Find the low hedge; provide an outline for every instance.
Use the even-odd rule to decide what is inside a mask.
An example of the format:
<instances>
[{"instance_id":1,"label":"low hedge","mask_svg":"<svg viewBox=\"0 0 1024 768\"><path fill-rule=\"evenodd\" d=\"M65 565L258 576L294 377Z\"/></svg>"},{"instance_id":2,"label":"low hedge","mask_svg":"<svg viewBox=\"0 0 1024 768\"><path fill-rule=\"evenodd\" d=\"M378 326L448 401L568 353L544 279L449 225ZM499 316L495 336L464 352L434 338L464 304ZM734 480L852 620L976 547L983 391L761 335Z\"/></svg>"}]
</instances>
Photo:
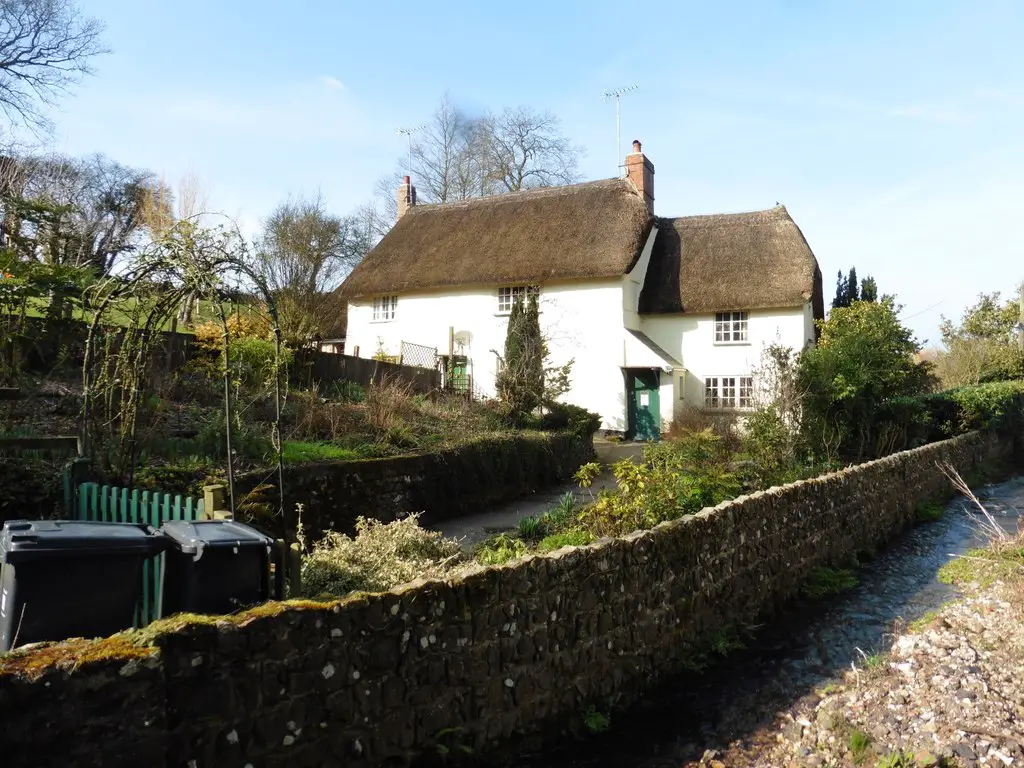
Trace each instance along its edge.
<instances>
[{"instance_id":1,"label":"low hedge","mask_svg":"<svg viewBox=\"0 0 1024 768\"><path fill-rule=\"evenodd\" d=\"M966 386L916 397L895 398L885 403L876 416L875 434L889 434L891 442L891 450L902 450L948 438L974 429L987 429L1007 433L1019 433L1024 426L1024 380L1013 380Z\"/></svg>"}]
</instances>

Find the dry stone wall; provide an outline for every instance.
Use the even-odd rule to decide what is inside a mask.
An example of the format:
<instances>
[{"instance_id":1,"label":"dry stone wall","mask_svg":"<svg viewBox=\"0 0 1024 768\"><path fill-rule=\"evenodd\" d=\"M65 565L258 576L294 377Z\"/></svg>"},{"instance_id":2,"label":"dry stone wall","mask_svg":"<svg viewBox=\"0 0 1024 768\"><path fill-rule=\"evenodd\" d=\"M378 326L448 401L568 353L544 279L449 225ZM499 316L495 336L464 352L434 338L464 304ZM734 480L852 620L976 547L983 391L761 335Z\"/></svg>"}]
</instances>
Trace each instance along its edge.
<instances>
[{"instance_id":1,"label":"dry stone wall","mask_svg":"<svg viewBox=\"0 0 1024 768\"><path fill-rule=\"evenodd\" d=\"M628 704L657 682L681 670L703 638L727 626L759 620L793 597L810 571L881 543L912 523L917 502L948 497L950 488L937 463L950 462L963 473L1012 457L1012 445L993 436L973 433L822 477L743 497L645 532L477 571L451 581L414 583L391 593L354 596L334 604L290 604L267 606L231 620L189 626L157 636L158 655L149 660L108 661L51 671L33 683L18 676L25 660L0 664L0 736L5 766L67 765L272 766L397 766L453 737L480 756L520 735L554 732L588 705Z\"/></svg>"},{"instance_id":2,"label":"dry stone wall","mask_svg":"<svg viewBox=\"0 0 1024 768\"><path fill-rule=\"evenodd\" d=\"M351 533L359 516L390 522L409 512L422 512L424 525L448 518L480 512L489 507L566 482L580 466L594 458L593 438L563 432L484 437L453 449L400 457L286 466L284 480L288 504L302 503L306 537L315 541L327 530ZM256 487L268 483L266 471L241 476L235 484L241 496ZM284 534L279 517L268 520L258 519L253 521L273 534ZM278 507L275 489L269 488L265 498L271 511Z\"/></svg>"}]
</instances>

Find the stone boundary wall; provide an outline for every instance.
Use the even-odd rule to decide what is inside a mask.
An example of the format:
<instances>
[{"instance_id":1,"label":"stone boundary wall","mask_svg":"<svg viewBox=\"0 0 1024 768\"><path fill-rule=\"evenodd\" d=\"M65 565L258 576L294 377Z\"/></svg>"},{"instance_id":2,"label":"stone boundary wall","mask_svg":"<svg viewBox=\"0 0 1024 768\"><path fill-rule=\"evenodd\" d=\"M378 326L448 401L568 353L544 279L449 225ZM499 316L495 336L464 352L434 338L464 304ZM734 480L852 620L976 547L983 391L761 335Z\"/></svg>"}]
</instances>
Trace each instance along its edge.
<instances>
[{"instance_id":1,"label":"stone boundary wall","mask_svg":"<svg viewBox=\"0 0 1024 768\"><path fill-rule=\"evenodd\" d=\"M289 504L302 503L305 534L312 541L318 540L326 529L351 533L359 516L390 522L409 512L424 512L420 522L427 524L451 517L472 514L557 485L571 478L580 466L594 458L593 438L559 432L490 436L447 450L399 457L285 466L284 473L285 494ZM275 478L263 471L244 474L235 482L239 499L259 484L275 484ZM277 518L267 523L256 518L255 523L280 536L285 531L273 529L283 523ZM276 486L264 497L275 511L278 507Z\"/></svg>"},{"instance_id":2,"label":"stone boundary wall","mask_svg":"<svg viewBox=\"0 0 1024 768\"><path fill-rule=\"evenodd\" d=\"M157 635L152 656L115 649L104 659L104 640L68 645L66 658L34 681L24 674L42 654L60 660L61 644L0 660L0 742L5 766L165 765L170 766L398 766L454 736L478 756L523 735L555 733L591 703L601 707L628 705L652 686L683 669L693 649L718 629L760 620L793 597L814 567L845 562L854 553L883 543L912 523L917 502L948 498L951 489L936 463L950 462L965 474L980 466L1014 458L1011 442L976 432L831 474L740 498L645 532L472 572L447 582L418 582L390 593L353 596L332 604L305 603L271 604L226 620L169 629Z\"/></svg>"}]
</instances>

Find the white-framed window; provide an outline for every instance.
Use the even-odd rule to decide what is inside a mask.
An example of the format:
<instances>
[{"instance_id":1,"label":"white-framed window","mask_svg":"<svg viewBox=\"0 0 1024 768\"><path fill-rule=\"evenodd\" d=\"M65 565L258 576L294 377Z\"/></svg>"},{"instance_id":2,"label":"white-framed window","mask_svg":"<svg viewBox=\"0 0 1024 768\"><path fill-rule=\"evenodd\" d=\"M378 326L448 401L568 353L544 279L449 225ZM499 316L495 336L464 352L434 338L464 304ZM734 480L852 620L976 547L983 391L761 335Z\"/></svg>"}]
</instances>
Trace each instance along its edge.
<instances>
[{"instance_id":1,"label":"white-framed window","mask_svg":"<svg viewBox=\"0 0 1024 768\"><path fill-rule=\"evenodd\" d=\"M397 296L383 296L374 298L373 303L373 321L377 322L384 321L395 320L398 298Z\"/></svg>"},{"instance_id":2,"label":"white-framed window","mask_svg":"<svg viewBox=\"0 0 1024 768\"><path fill-rule=\"evenodd\" d=\"M715 343L744 343L748 341L748 316L747 312L734 311L716 313L715 320Z\"/></svg>"},{"instance_id":3,"label":"white-framed window","mask_svg":"<svg viewBox=\"0 0 1024 768\"><path fill-rule=\"evenodd\" d=\"M739 378L739 398L738 407L744 409L753 407L753 378L748 376Z\"/></svg>"},{"instance_id":4,"label":"white-framed window","mask_svg":"<svg viewBox=\"0 0 1024 768\"><path fill-rule=\"evenodd\" d=\"M539 295L539 286L506 286L498 288L498 314L510 313L517 298L522 298L525 300L528 295Z\"/></svg>"},{"instance_id":5,"label":"white-framed window","mask_svg":"<svg viewBox=\"0 0 1024 768\"><path fill-rule=\"evenodd\" d=\"M705 378L705 386L704 407L711 409L748 409L753 407L753 378L749 376L717 376Z\"/></svg>"},{"instance_id":6,"label":"white-framed window","mask_svg":"<svg viewBox=\"0 0 1024 768\"><path fill-rule=\"evenodd\" d=\"M716 408L720 407L720 392L719 388L720 380L718 377L707 377L705 380L705 387L704 404L706 408Z\"/></svg>"}]
</instances>

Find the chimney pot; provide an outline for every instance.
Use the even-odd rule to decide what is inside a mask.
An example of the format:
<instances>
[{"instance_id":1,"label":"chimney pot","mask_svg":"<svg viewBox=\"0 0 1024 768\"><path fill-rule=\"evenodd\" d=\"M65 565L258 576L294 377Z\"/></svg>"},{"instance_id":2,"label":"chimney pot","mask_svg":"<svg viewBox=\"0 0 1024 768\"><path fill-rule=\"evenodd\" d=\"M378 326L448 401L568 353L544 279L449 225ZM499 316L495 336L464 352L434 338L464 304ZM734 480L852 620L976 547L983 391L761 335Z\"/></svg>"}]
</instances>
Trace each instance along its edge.
<instances>
[{"instance_id":1,"label":"chimney pot","mask_svg":"<svg viewBox=\"0 0 1024 768\"><path fill-rule=\"evenodd\" d=\"M632 144L634 153L640 153L642 150L642 146L640 140L633 140Z\"/></svg>"},{"instance_id":2,"label":"chimney pot","mask_svg":"<svg viewBox=\"0 0 1024 768\"><path fill-rule=\"evenodd\" d=\"M409 185L411 180L409 175L405 175L403 179L405 185Z\"/></svg>"}]
</instances>

